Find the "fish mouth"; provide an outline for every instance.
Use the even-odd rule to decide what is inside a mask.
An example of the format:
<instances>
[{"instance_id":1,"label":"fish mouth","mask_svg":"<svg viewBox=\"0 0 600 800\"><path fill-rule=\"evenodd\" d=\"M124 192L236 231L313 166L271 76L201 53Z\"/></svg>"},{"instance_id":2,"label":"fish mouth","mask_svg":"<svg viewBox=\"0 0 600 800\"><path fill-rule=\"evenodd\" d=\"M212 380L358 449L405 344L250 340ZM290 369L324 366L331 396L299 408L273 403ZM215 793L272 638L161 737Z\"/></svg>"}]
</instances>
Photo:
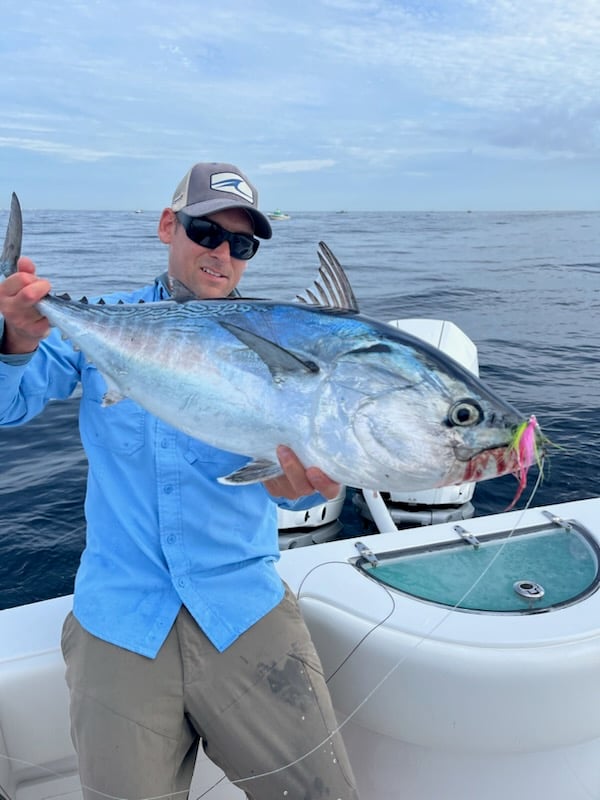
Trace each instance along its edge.
<instances>
[{"instance_id":1,"label":"fish mouth","mask_svg":"<svg viewBox=\"0 0 600 800\"><path fill-rule=\"evenodd\" d=\"M509 446L507 442L500 445L497 444L482 448L477 449L463 445L456 445L453 449L456 460L465 463L470 462L478 458L488 458L491 456L496 457L500 454L504 454Z\"/></svg>"},{"instance_id":2,"label":"fish mouth","mask_svg":"<svg viewBox=\"0 0 600 800\"><path fill-rule=\"evenodd\" d=\"M454 453L456 460L465 466L462 477L466 481L477 481L507 474L517 474L535 464L538 460L544 440L540 434L535 441L535 446L528 455L512 442L506 442L489 446L478 450L462 445L454 446Z\"/></svg>"},{"instance_id":3,"label":"fish mouth","mask_svg":"<svg viewBox=\"0 0 600 800\"><path fill-rule=\"evenodd\" d=\"M507 474L515 474L521 466L517 452L509 444L490 446L490 447L476 451L463 446L455 448L456 459L466 466L463 472L463 480L469 482L482 480Z\"/></svg>"},{"instance_id":4,"label":"fish mouth","mask_svg":"<svg viewBox=\"0 0 600 800\"><path fill-rule=\"evenodd\" d=\"M463 445L455 447L455 457L465 465L462 480L469 482L475 482L495 477L511 474L517 478L518 488L512 501L506 510L513 508L526 487L529 468L537 463L542 477L544 462L545 446L549 440L542 434L535 415L531 415L529 419L516 427L510 440L502 445L490 446L472 454L469 459L469 449Z\"/></svg>"}]
</instances>

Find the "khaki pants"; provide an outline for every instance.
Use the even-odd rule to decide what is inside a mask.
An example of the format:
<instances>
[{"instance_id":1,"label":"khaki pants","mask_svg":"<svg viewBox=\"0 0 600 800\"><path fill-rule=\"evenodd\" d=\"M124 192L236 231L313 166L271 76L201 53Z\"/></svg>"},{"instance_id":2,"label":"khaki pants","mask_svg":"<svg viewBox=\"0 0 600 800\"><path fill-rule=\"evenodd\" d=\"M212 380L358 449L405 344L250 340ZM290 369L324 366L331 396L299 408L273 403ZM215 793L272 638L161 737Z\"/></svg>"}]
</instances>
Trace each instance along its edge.
<instances>
[{"instance_id":1,"label":"khaki pants","mask_svg":"<svg viewBox=\"0 0 600 800\"><path fill-rule=\"evenodd\" d=\"M321 665L292 593L288 589L281 603L222 653L218 653L183 607L156 659L149 659L107 643L87 633L70 613L65 622L62 643L71 697L71 724L85 800L108 798L179 800L187 799L199 738L209 758L252 800L357 800L355 783L340 734L331 734L337 725Z\"/></svg>"}]
</instances>

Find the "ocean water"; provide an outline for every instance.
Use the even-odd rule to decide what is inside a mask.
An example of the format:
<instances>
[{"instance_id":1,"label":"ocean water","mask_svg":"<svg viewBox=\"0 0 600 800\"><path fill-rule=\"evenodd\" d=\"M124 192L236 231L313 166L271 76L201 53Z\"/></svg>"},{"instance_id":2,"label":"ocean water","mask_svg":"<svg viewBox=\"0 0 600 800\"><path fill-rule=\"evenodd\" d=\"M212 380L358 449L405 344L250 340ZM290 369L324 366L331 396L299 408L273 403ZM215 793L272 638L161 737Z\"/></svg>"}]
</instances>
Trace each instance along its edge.
<instances>
[{"instance_id":1,"label":"ocean water","mask_svg":"<svg viewBox=\"0 0 600 800\"><path fill-rule=\"evenodd\" d=\"M451 319L477 343L481 375L492 388L527 414L534 413L553 444L544 479L533 501L536 506L595 496L600 489L600 361L597 343L600 313L600 212L419 212L341 213L293 213L291 221L275 223L275 235L250 263L241 286L244 294L288 300L313 282L317 267L316 250L319 240L326 241L346 268L363 312L383 320L411 317ZM86 461L77 436L77 398L49 405L44 413L24 427L0 429L0 609L70 593L85 535L83 512ZM51 279L55 291L91 295L135 287L150 281L166 268L166 250L156 237L157 212L66 212L25 210L23 252L36 260L39 273ZM476 515L501 512L514 496L515 480L509 476L478 484L473 500ZM342 516L345 536L362 532L364 523L349 502ZM0 232L5 229L7 213L0 212ZM527 490L517 506L521 508L530 496Z\"/></svg>"}]
</instances>

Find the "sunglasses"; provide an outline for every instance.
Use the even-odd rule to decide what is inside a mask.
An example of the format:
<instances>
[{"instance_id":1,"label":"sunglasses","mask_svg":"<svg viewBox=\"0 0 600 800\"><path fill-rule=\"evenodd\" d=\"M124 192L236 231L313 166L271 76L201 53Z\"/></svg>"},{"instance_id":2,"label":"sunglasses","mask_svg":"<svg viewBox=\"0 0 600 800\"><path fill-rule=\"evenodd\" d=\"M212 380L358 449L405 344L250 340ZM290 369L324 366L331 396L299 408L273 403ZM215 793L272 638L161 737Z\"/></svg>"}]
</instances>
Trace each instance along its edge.
<instances>
[{"instance_id":1,"label":"sunglasses","mask_svg":"<svg viewBox=\"0 0 600 800\"><path fill-rule=\"evenodd\" d=\"M215 249L225 241L229 242L230 254L232 258L243 260L250 260L256 253L261 242L250 234L240 233L232 233L213 221L202 217L192 217L179 210L175 215L182 225L189 239L200 246L210 249Z\"/></svg>"}]
</instances>

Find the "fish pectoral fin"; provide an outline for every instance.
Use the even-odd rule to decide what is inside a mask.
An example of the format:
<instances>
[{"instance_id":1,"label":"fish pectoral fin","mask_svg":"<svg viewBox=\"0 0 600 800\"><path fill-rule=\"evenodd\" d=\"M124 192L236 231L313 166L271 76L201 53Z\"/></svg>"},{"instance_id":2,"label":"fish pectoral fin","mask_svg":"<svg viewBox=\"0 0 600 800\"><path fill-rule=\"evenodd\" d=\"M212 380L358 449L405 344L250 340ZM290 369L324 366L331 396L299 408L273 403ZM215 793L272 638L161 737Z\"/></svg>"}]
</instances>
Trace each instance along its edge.
<instances>
[{"instance_id":1,"label":"fish pectoral fin","mask_svg":"<svg viewBox=\"0 0 600 800\"><path fill-rule=\"evenodd\" d=\"M104 394L101 405L103 407L108 407L114 405L119 402L126 398L116 389L110 389Z\"/></svg>"},{"instance_id":2,"label":"fish pectoral fin","mask_svg":"<svg viewBox=\"0 0 600 800\"><path fill-rule=\"evenodd\" d=\"M264 481L281 476L283 473L280 463L265 459L256 459L248 463L239 469L226 476L219 477L218 481L223 484L228 485L239 485L250 484Z\"/></svg>"},{"instance_id":3,"label":"fish pectoral fin","mask_svg":"<svg viewBox=\"0 0 600 800\"><path fill-rule=\"evenodd\" d=\"M229 322L219 321L220 325L258 355L266 365L275 379L280 378L285 374L301 372L314 374L319 372L319 367L315 362L301 357L275 343L261 336Z\"/></svg>"}]
</instances>

